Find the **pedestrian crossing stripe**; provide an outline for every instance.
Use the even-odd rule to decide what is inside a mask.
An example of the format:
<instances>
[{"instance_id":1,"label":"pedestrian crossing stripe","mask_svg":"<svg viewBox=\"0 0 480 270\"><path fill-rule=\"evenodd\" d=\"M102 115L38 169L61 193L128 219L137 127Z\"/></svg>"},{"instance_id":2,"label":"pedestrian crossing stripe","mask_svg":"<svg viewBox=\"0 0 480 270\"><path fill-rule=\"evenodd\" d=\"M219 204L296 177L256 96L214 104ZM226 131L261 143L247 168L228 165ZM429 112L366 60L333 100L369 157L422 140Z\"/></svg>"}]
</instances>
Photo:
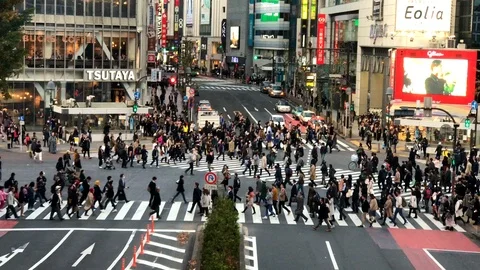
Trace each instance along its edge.
<instances>
[{"instance_id":1,"label":"pedestrian crossing stripe","mask_svg":"<svg viewBox=\"0 0 480 270\"><path fill-rule=\"evenodd\" d=\"M245 204L241 203L235 203L235 207L238 212L238 223L253 224L267 224L300 225L306 225L311 226L318 221L310 217L309 213L308 206L304 207L303 214L310 218L306 221L300 218L299 221L295 221L295 207L285 206L289 211L283 209L278 215L273 209L275 216L270 216L265 219L266 208L254 203L255 215L249 207L244 214L243 212ZM111 204L107 205L104 211L96 210L94 215L84 216L83 206L79 208L82 215L79 221L93 221L120 220L124 221L131 220L150 220L155 215L149 216L150 210L148 207L148 201L131 201L127 203L117 203L117 207L118 211L114 212ZM171 203L162 202L159 210L161 217L160 221L175 222L203 222L207 221L207 217L198 215L199 208L197 204L191 213L187 212L192 208L192 203L177 202ZM404 225L398 216L396 221L399 227L393 227L393 223L383 226L378 223L373 223L373 228L400 228L426 230L445 230L441 222L435 220L431 214L421 212L416 220L415 218L408 219L408 223ZM351 208L344 209L348 218L341 220L339 211L335 208L334 215L336 220L335 225L342 227L362 225L361 217L361 211L358 213L353 213ZM25 212L25 220L49 220L51 207L39 207L34 210ZM62 218L69 219L66 213L66 204L64 201L61 205ZM461 226L455 224L454 228L459 232L466 232ZM3 208L0 212L0 218L5 216L6 211ZM75 214L70 220L77 221ZM376 218L380 218L380 214L378 211Z\"/></svg>"},{"instance_id":2,"label":"pedestrian crossing stripe","mask_svg":"<svg viewBox=\"0 0 480 270\"><path fill-rule=\"evenodd\" d=\"M199 85L199 90L211 90L216 91L214 90L229 91L261 91L258 88L249 86L242 86L224 85L201 85L200 87Z\"/></svg>"}]
</instances>

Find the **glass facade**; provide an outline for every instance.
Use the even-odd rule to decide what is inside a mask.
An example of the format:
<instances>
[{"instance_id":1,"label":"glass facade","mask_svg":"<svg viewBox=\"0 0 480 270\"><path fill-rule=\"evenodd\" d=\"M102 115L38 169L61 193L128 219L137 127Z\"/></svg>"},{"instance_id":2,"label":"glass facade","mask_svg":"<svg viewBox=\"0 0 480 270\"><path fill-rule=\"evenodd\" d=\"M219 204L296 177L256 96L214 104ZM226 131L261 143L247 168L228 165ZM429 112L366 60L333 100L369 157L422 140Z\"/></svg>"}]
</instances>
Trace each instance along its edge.
<instances>
[{"instance_id":1,"label":"glass facade","mask_svg":"<svg viewBox=\"0 0 480 270\"><path fill-rule=\"evenodd\" d=\"M51 79L57 86L55 98L58 102L73 98L78 102L84 102L89 95L95 95L94 102L120 102L126 99L126 87L130 84L119 82L106 82L88 81L84 75L86 69L120 70L132 70L136 72L141 65L139 61L139 32L136 24L137 0L26 0L17 9L33 9L34 13L31 22L24 26L24 34L20 46L25 48L27 53L24 62L24 68L17 78L11 78L10 89L13 98L9 100L1 100L1 105L13 114L24 114L26 125L42 125L45 121L45 113L50 104L44 101L46 85Z\"/></svg>"},{"instance_id":2,"label":"glass facade","mask_svg":"<svg viewBox=\"0 0 480 270\"><path fill-rule=\"evenodd\" d=\"M347 4L355 2L357 2L360 0L328 0L329 6L333 6Z\"/></svg>"}]
</instances>

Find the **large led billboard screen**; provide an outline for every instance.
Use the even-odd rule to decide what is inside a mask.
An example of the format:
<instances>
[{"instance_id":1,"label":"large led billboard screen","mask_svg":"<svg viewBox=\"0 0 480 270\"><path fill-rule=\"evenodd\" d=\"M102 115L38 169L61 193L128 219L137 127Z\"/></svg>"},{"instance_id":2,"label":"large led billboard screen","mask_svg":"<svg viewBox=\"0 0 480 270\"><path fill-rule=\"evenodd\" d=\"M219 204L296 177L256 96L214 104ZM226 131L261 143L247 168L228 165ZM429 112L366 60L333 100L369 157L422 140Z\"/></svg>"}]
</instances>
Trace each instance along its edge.
<instances>
[{"instance_id":1,"label":"large led billboard screen","mask_svg":"<svg viewBox=\"0 0 480 270\"><path fill-rule=\"evenodd\" d=\"M398 49L395 54L395 92L394 96L395 100L410 101L423 100L423 97L432 97L433 101L448 104L468 104L473 100L475 89L476 57L476 51L470 50L404 49Z\"/></svg>"}]
</instances>

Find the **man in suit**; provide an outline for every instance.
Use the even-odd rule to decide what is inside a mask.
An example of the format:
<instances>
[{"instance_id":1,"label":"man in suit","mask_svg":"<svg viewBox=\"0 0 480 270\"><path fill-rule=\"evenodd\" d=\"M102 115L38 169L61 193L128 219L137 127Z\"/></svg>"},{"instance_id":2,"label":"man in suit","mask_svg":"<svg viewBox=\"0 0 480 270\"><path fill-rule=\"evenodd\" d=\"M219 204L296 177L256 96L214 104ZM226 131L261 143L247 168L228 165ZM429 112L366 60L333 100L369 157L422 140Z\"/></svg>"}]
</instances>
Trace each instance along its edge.
<instances>
[{"instance_id":1,"label":"man in suit","mask_svg":"<svg viewBox=\"0 0 480 270\"><path fill-rule=\"evenodd\" d=\"M116 195L115 195L113 199L115 202L118 196L119 200L124 200L126 204L127 203L130 201L126 198L125 188L126 190L126 183L124 174L122 173L120 176L119 182Z\"/></svg>"}]
</instances>

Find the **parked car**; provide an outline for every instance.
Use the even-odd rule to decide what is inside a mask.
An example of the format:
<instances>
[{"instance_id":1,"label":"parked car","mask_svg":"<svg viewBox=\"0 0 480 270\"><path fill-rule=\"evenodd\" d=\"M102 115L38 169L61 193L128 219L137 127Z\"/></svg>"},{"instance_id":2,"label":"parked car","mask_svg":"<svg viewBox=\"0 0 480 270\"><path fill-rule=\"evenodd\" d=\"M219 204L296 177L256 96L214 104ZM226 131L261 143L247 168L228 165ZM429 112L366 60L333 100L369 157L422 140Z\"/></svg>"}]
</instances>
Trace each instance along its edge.
<instances>
[{"instance_id":1,"label":"parked car","mask_svg":"<svg viewBox=\"0 0 480 270\"><path fill-rule=\"evenodd\" d=\"M293 108L292 112L293 118L298 119L299 117L303 112L303 108L302 106L298 106L298 107Z\"/></svg>"},{"instance_id":2,"label":"parked car","mask_svg":"<svg viewBox=\"0 0 480 270\"><path fill-rule=\"evenodd\" d=\"M261 89L260 89L262 93L266 93L268 94L269 92L271 83L268 81L263 81L261 87L260 85Z\"/></svg>"},{"instance_id":3,"label":"parked car","mask_svg":"<svg viewBox=\"0 0 480 270\"><path fill-rule=\"evenodd\" d=\"M277 112L288 113L292 111L291 107L288 102L284 101L286 100L282 100L278 102L277 101L275 108Z\"/></svg>"},{"instance_id":4,"label":"parked car","mask_svg":"<svg viewBox=\"0 0 480 270\"><path fill-rule=\"evenodd\" d=\"M282 87L279 85L273 85L273 83L270 87L269 92L269 96L272 97L284 97L285 95L285 94Z\"/></svg>"},{"instance_id":5,"label":"parked car","mask_svg":"<svg viewBox=\"0 0 480 270\"><path fill-rule=\"evenodd\" d=\"M273 124L278 125L281 127L283 127L285 124L284 117L281 115L271 115L271 117L270 121L274 122L273 123Z\"/></svg>"},{"instance_id":6,"label":"parked car","mask_svg":"<svg viewBox=\"0 0 480 270\"><path fill-rule=\"evenodd\" d=\"M305 111L304 111L300 114L299 119L300 122L305 125L308 124L311 119L315 117L315 113L312 111L307 110Z\"/></svg>"}]
</instances>

